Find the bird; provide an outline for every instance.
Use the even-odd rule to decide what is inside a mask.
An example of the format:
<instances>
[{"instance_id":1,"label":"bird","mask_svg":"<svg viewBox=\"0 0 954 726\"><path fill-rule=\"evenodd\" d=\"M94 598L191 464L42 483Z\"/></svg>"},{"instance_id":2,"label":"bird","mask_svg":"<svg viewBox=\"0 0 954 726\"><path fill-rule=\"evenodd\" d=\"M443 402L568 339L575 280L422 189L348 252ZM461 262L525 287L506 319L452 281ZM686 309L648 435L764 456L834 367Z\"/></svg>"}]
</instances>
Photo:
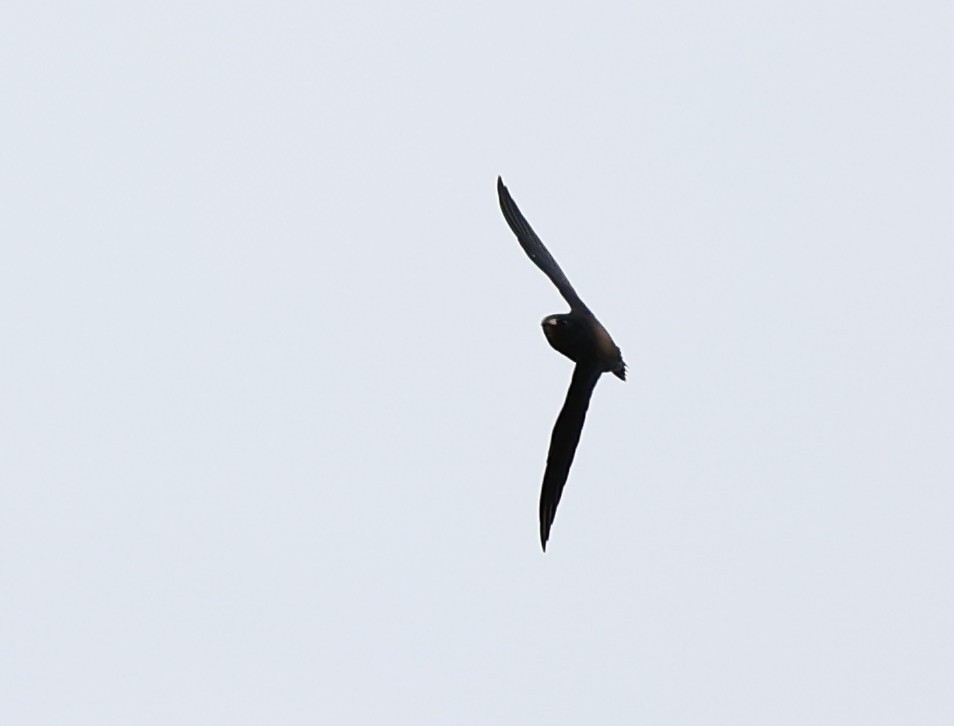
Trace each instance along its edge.
<instances>
[{"instance_id":1,"label":"bird","mask_svg":"<svg viewBox=\"0 0 954 726\"><path fill-rule=\"evenodd\" d=\"M611 373L622 381L626 381L626 366L620 350L604 327L581 299L556 261L522 214L499 175L497 185L499 205L506 221L526 254L552 282L570 307L569 313L547 315L541 323L546 338L551 347L573 361L575 365L565 401L553 428L539 503L539 520L541 545L545 553L553 522L579 441L591 396L596 384L603 373Z\"/></svg>"}]
</instances>

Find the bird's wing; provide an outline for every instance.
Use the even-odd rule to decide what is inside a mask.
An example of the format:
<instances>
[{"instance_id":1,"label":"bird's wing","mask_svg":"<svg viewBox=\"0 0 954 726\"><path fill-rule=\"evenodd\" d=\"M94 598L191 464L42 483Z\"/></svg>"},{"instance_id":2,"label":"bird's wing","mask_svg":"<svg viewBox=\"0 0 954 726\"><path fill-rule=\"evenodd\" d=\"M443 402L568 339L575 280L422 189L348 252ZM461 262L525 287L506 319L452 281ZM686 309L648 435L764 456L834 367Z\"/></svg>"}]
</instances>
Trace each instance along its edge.
<instances>
[{"instance_id":1,"label":"bird's wing","mask_svg":"<svg viewBox=\"0 0 954 726\"><path fill-rule=\"evenodd\" d=\"M559 266L520 211L499 175L497 186L500 207L507 222L524 250L530 258L549 278L553 282L572 309L588 311Z\"/></svg>"},{"instance_id":2,"label":"bird's wing","mask_svg":"<svg viewBox=\"0 0 954 726\"><path fill-rule=\"evenodd\" d=\"M539 509L541 542L544 552L556 510L562 494L580 437L592 392L602 372L598 367L579 363L575 368L565 402L553 429L541 493Z\"/></svg>"}]
</instances>

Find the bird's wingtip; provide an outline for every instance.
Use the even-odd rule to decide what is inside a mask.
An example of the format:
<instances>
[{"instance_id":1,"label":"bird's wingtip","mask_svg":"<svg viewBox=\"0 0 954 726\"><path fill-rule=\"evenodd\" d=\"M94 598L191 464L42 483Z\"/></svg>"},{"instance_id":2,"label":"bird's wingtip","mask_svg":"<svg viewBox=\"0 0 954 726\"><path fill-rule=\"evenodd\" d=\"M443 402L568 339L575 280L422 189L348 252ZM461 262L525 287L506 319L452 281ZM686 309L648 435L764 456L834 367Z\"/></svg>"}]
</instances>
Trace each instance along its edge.
<instances>
[{"instance_id":1,"label":"bird's wingtip","mask_svg":"<svg viewBox=\"0 0 954 726\"><path fill-rule=\"evenodd\" d=\"M547 543L552 522L552 516L549 512L545 511L541 507L540 518L540 536L541 546L544 553L546 552Z\"/></svg>"}]
</instances>

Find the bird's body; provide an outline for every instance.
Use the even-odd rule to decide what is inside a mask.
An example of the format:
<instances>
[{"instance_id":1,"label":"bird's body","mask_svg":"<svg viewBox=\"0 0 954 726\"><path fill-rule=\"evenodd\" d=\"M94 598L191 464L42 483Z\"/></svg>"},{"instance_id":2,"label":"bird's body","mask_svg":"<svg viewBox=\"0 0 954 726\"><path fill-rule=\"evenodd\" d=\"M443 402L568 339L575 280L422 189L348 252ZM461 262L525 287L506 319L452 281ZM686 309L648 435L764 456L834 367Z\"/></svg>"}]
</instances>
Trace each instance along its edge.
<instances>
[{"instance_id":1,"label":"bird's body","mask_svg":"<svg viewBox=\"0 0 954 726\"><path fill-rule=\"evenodd\" d=\"M499 176L497 187L500 206L505 218L527 255L552 281L571 308L570 313L547 316L541 323L549 345L576 363L565 402L553 429L540 500L540 534L542 547L545 551L550 530L579 440L592 392L601 374L608 371L625 381L626 368L621 353L606 330L579 297L558 265L521 213Z\"/></svg>"},{"instance_id":2,"label":"bird's body","mask_svg":"<svg viewBox=\"0 0 954 726\"><path fill-rule=\"evenodd\" d=\"M603 372L611 372L625 381L625 366L619 349L601 323L589 312L576 312L572 311L568 314L549 315L541 323L545 336L552 347L576 363L594 364Z\"/></svg>"}]
</instances>

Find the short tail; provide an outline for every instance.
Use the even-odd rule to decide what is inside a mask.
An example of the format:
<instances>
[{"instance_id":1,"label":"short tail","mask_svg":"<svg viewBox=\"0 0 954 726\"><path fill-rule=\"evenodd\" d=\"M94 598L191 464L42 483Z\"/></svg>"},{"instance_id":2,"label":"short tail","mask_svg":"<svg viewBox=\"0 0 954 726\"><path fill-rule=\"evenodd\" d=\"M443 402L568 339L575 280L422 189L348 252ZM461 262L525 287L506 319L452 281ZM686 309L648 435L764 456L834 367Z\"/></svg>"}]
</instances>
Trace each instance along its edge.
<instances>
[{"instance_id":1,"label":"short tail","mask_svg":"<svg viewBox=\"0 0 954 726\"><path fill-rule=\"evenodd\" d=\"M617 365L611 372L621 380L626 381L626 365L622 358L620 353Z\"/></svg>"}]
</instances>

